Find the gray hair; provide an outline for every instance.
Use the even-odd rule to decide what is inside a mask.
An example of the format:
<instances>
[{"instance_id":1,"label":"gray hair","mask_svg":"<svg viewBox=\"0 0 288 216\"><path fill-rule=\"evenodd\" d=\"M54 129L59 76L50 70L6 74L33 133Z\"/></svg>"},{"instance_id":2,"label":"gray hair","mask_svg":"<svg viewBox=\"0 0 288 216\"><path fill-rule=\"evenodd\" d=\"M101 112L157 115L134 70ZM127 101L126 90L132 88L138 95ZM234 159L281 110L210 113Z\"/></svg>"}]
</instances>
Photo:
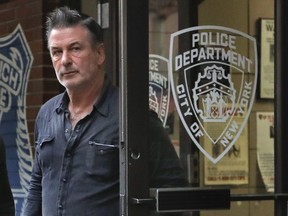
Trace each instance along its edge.
<instances>
[{"instance_id":1,"label":"gray hair","mask_svg":"<svg viewBox=\"0 0 288 216\"><path fill-rule=\"evenodd\" d=\"M46 38L48 42L49 40L50 34L53 29L69 27L80 25L86 28L89 32L91 36L92 41L91 41L94 46L99 43L103 43L103 31L101 27L95 20L95 19L87 15L78 12L78 11L70 9L66 6L58 8L57 8L50 13L48 14L46 22Z\"/></svg>"}]
</instances>

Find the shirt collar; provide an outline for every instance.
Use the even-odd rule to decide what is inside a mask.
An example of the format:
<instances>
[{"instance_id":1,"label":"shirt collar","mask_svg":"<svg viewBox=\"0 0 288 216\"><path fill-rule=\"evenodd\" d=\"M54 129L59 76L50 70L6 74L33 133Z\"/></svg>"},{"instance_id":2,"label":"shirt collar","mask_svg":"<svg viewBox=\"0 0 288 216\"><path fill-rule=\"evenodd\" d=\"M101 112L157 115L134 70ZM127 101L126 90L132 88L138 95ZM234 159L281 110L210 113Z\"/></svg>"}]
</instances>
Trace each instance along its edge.
<instances>
[{"instance_id":1,"label":"shirt collar","mask_svg":"<svg viewBox=\"0 0 288 216\"><path fill-rule=\"evenodd\" d=\"M103 82L103 87L100 94L98 99L94 105L94 109L95 109L101 114L105 116L107 116L109 111L108 103L105 103L105 99L107 96L109 92L109 88L110 88L112 84L110 79L109 79L107 75L105 75L104 84ZM68 94L66 90L61 94L59 95L59 99L61 99L56 102L56 113L59 114L62 112L68 112L68 105L70 100Z\"/></svg>"}]
</instances>

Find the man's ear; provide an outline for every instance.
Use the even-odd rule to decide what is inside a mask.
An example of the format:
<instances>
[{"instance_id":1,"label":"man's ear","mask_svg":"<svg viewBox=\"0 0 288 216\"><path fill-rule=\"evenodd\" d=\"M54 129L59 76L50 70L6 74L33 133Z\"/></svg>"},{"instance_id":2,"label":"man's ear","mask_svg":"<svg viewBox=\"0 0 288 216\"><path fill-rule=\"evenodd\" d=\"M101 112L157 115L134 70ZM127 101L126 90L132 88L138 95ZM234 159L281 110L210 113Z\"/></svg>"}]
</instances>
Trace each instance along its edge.
<instances>
[{"instance_id":1,"label":"man's ear","mask_svg":"<svg viewBox=\"0 0 288 216\"><path fill-rule=\"evenodd\" d=\"M104 44L102 43L98 45L97 48L96 53L97 51L98 57L98 65L100 65L104 64L105 58L105 51Z\"/></svg>"}]
</instances>

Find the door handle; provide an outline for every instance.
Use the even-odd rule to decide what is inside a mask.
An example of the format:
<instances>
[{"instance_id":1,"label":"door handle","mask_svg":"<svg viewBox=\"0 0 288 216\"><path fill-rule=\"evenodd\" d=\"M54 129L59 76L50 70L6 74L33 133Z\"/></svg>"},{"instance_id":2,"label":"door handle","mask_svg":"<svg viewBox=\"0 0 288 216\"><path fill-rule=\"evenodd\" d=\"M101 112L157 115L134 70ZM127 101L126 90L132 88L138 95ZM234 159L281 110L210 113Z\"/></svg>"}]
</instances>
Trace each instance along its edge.
<instances>
[{"instance_id":1,"label":"door handle","mask_svg":"<svg viewBox=\"0 0 288 216\"><path fill-rule=\"evenodd\" d=\"M156 201L155 198L132 198L131 201L132 199L132 204L139 205L155 205Z\"/></svg>"}]
</instances>

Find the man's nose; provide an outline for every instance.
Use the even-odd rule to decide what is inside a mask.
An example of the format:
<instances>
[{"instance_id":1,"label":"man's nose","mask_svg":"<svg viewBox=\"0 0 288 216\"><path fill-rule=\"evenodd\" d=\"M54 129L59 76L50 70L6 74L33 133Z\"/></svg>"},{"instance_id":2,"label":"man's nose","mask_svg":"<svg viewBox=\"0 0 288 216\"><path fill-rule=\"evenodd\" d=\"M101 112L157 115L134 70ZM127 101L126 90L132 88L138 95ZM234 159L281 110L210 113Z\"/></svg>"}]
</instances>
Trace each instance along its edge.
<instances>
[{"instance_id":1,"label":"man's nose","mask_svg":"<svg viewBox=\"0 0 288 216\"><path fill-rule=\"evenodd\" d=\"M70 55L69 52L65 51L63 51L61 61L62 65L66 66L67 65L71 64L72 60Z\"/></svg>"}]
</instances>

